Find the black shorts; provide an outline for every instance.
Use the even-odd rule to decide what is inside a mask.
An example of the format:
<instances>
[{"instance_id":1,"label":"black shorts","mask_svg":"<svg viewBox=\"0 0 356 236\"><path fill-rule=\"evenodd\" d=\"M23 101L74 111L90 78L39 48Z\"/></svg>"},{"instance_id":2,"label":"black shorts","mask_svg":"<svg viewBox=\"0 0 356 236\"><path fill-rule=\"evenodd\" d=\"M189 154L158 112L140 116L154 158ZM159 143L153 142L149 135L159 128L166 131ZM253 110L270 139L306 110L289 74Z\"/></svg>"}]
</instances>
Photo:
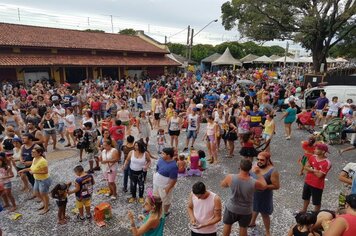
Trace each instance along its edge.
<instances>
[{"instance_id":1,"label":"black shorts","mask_svg":"<svg viewBox=\"0 0 356 236\"><path fill-rule=\"evenodd\" d=\"M226 209L226 206L225 209L223 217L223 223L228 225L232 225L233 224L237 221L238 222L240 227L242 227L246 228L249 226L252 216L252 214L245 215L237 214L233 213Z\"/></svg>"},{"instance_id":2,"label":"black shorts","mask_svg":"<svg viewBox=\"0 0 356 236\"><path fill-rule=\"evenodd\" d=\"M56 203L58 207L66 207L68 200L67 199L65 200L56 200Z\"/></svg>"},{"instance_id":3,"label":"black shorts","mask_svg":"<svg viewBox=\"0 0 356 236\"><path fill-rule=\"evenodd\" d=\"M154 116L155 120L160 120L160 113L154 113Z\"/></svg>"},{"instance_id":4,"label":"black shorts","mask_svg":"<svg viewBox=\"0 0 356 236\"><path fill-rule=\"evenodd\" d=\"M179 136L180 134L180 130L174 131L169 130L169 135L172 136Z\"/></svg>"},{"instance_id":5,"label":"black shorts","mask_svg":"<svg viewBox=\"0 0 356 236\"><path fill-rule=\"evenodd\" d=\"M321 205L321 204L323 189L319 189L311 186L305 183L303 188L302 199L305 200L310 200L310 197L312 197L312 201L313 205Z\"/></svg>"},{"instance_id":6,"label":"black shorts","mask_svg":"<svg viewBox=\"0 0 356 236\"><path fill-rule=\"evenodd\" d=\"M196 233L192 231L191 232L191 236L217 236L217 235L216 231L215 233L201 234L203 233Z\"/></svg>"}]
</instances>

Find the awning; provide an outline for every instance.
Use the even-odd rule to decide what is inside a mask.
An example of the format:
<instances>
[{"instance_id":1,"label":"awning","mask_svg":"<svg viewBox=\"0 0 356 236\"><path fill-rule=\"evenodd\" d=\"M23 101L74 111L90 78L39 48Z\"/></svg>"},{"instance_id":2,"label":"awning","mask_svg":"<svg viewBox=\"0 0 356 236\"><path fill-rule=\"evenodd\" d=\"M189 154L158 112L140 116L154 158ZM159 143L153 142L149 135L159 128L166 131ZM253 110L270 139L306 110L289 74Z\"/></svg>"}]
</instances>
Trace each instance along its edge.
<instances>
[{"instance_id":1,"label":"awning","mask_svg":"<svg viewBox=\"0 0 356 236\"><path fill-rule=\"evenodd\" d=\"M162 56L135 57L129 56L110 56L88 55L58 55L54 54L52 55L8 54L0 54L0 67L17 66L180 66L180 64L164 55Z\"/></svg>"}]
</instances>

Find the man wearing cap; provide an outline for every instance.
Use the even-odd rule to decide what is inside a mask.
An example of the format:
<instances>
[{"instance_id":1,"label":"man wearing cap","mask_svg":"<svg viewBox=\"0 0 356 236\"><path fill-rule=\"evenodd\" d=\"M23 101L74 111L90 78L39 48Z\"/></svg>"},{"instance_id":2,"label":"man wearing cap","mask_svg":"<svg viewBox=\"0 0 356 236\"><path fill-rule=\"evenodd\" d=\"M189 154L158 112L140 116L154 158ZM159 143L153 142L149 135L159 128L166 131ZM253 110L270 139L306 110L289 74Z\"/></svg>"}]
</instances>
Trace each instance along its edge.
<instances>
[{"instance_id":1,"label":"man wearing cap","mask_svg":"<svg viewBox=\"0 0 356 236\"><path fill-rule=\"evenodd\" d=\"M346 214L342 214L337 217L331 224L323 235L328 236L347 236L356 235L356 223L355 225L356 219L356 194L353 194L346 196Z\"/></svg>"},{"instance_id":2,"label":"man wearing cap","mask_svg":"<svg viewBox=\"0 0 356 236\"><path fill-rule=\"evenodd\" d=\"M329 153L327 144L321 143L317 143L315 146L315 150L314 155L309 158L308 162L304 168L307 172L304 185L303 190L302 198L304 201L302 212L306 212L310 201L310 197L312 197L312 201L314 206L314 211L320 211L322 195L325 183L325 178L328 172L331 168L331 162L327 158L326 153Z\"/></svg>"}]
</instances>

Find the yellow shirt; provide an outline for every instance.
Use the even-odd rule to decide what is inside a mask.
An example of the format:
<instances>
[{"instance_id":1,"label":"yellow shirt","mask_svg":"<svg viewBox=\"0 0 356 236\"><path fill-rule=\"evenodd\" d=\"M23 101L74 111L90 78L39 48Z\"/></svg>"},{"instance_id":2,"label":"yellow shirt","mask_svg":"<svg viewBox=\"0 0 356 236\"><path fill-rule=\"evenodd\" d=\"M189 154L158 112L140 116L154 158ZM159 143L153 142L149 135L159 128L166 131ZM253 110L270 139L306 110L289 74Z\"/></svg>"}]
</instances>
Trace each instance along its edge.
<instances>
[{"instance_id":1,"label":"yellow shirt","mask_svg":"<svg viewBox=\"0 0 356 236\"><path fill-rule=\"evenodd\" d=\"M49 166L48 165L47 160L44 158L42 157L38 159L34 158L32 164L30 168L32 172L44 171L43 170L44 168ZM48 172L47 174L33 174L34 178L34 179L39 180L44 180L48 178L49 176Z\"/></svg>"},{"instance_id":2,"label":"yellow shirt","mask_svg":"<svg viewBox=\"0 0 356 236\"><path fill-rule=\"evenodd\" d=\"M156 105L156 100L158 99L154 98L151 100L151 109L154 113Z\"/></svg>"},{"instance_id":3,"label":"yellow shirt","mask_svg":"<svg viewBox=\"0 0 356 236\"><path fill-rule=\"evenodd\" d=\"M265 133L269 135L273 135L273 130L274 122L275 121L271 120L272 121L266 120L264 126L265 126L264 130L264 134Z\"/></svg>"},{"instance_id":4,"label":"yellow shirt","mask_svg":"<svg viewBox=\"0 0 356 236\"><path fill-rule=\"evenodd\" d=\"M173 117L173 109L171 108L167 108L166 111L166 118L169 119L172 117Z\"/></svg>"}]
</instances>

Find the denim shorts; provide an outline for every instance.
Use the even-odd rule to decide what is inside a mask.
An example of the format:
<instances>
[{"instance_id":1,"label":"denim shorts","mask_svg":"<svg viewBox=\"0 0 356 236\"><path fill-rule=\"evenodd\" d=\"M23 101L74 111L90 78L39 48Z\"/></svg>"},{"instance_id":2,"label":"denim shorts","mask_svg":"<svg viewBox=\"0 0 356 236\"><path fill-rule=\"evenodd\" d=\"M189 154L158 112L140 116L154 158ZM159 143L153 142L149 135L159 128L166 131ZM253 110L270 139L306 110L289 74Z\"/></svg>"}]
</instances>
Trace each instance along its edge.
<instances>
[{"instance_id":1,"label":"denim shorts","mask_svg":"<svg viewBox=\"0 0 356 236\"><path fill-rule=\"evenodd\" d=\"M12 187L12 182L10 181L11 182L4 183L4 189L11 189Z\"/></svg>"},{"instance_id":2,"label":"denim shorts","mask_svg":"<svg viewBox=\"0 0 356 236\"><path fill-rule=\"evenodd\" d=\"M64 123L58 123L56 126L58 133L62 133L64 130Z\"/></svg>"},{"instance_id":3,"label":"denim shorts","mask_svg":"<svg viewBox=\"0 0 356 236\"><path fill-rule=\"evenodd\" d=\"M49 193L49 189L51 184L51 179L49 178L42 180L36 180L35 178L35 183L33 189L33 191L41 193Z\"/></svg>"},{"instance_id":4,"label":"denim shorts","mask_svg":"<svg viewBox=\"0 0 356 236\"><path fill-rule=\"evenodd\" d=\"M190 138L196 139L197 138L197 134L196 130L188 130L187 135L187 139L192 139Z\"/></svg>"}]
</instances>

